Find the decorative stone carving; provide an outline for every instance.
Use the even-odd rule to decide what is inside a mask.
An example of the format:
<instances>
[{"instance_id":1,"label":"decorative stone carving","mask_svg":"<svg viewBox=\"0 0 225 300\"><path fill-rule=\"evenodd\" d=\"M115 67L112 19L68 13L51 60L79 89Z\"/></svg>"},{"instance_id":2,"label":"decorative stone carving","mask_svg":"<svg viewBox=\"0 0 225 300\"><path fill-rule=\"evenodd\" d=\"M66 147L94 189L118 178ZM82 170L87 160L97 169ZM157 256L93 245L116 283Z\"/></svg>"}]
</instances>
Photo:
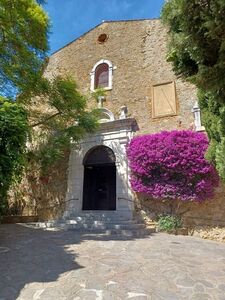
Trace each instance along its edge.
<instances>
[{"instance_id":1,"label":"decorative stone carving","mask_svg":"<svg viewBox=\"0 0 225 300\"><path fill-rule=\"evenodd\" d=\"M106 99L105 96L99 96L98 99L98 108L103 108L103 103Z\"/></svg>"},{"instance_id":2,"label":"decorative stone carving","mask_svg":"<svg viewBox=\"0 0 225 300\"><path fill-rule=\"evenodd\" d=\"M127 106L122 106L120 109L120 114L119 119L126 119L127 117L128 111Z\"/></svg>"},{"instance_id":3,"label":"decorative stone carving","mask_svg":"<svg viewBox=\"0 0 225 300\"><path fill-rule=\"evenodd\" d=\"M198 131L204 131L205 129L203 125L202 127L201 120L201 112L197 101L196 100L194 107L192 109L193 115L194 113L194 118L195 130Z\"/></svg>"},{"instance_id":4,"label":"decorative stone carving","mask_svg":"<svg viewBox=\"0 0 225 300\"><path fill-rule=\"evenodd\" d=\"M99 119L99 123L104 123L112 121L116 120L115 119L114 114L109 110L105 108L101 107L103 108L99 108L99 113L100 117Z\"/></svg>"}]
</instances>

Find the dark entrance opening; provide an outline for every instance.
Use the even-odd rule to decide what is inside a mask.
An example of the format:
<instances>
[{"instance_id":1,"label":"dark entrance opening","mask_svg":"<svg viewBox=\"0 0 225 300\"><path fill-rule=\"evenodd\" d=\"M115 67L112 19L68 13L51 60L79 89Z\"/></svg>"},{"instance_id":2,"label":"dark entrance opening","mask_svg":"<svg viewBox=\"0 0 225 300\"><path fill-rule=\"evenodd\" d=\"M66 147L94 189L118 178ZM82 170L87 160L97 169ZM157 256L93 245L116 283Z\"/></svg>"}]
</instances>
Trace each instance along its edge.
<instances>
[{"instance_id":1,"label":"dark entrance opening","mask_svg":"<svg viewBox=\"0 0 225 300\"><path fill-rule=\"evenodd\" d=\"M112 150L105 146L97 146L89 151L86 155L83 162L84 166L84 174L83 197L83 210L116 210L116 173L115 156Z\"/></svg>"}]
</instances>

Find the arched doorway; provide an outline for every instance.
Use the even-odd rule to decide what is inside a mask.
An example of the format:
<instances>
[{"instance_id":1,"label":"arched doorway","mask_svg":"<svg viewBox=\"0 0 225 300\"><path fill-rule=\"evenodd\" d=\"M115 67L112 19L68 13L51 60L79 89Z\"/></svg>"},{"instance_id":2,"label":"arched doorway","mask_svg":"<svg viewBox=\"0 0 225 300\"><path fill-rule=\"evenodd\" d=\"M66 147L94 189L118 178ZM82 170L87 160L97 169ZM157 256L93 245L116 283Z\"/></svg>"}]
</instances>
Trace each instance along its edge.
<instances>
[{"instance_id":1,"label":"arched doorway","mask_svg":"<svg viewBox=\"0 0 225 300\"><path fill-rule=\"evenodd\" d=\"M83 210L116 210L116 167L115 163L116 159L114 154L112 150L108 147L104 146L97 146L88 151L83 160L84 170L83 198Z\"/></svg>"}]
</instances>

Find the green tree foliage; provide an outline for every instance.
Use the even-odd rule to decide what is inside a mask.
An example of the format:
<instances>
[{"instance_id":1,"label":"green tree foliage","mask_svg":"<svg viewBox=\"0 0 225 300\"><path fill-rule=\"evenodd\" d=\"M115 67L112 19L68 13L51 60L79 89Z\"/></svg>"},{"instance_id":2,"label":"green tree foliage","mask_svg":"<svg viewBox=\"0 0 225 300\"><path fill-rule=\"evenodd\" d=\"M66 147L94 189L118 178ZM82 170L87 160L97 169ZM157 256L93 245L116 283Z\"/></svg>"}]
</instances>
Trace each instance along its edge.
<instances>
[{"instance_id":1,"label":"green tree foliage","mask_svg":"<svg viewBox=\"0 0 225 300\"><path fill-rule=\"evenodd\" d=\"M46 2L42 0L0 0L0 125L0 208L5 206L7 193L12 183L21 177L21 173L24 168L27 157L32 161L36 160L36 163L46 167L64 154L64 150L69 147L72 139L76 144L87 133L92 131L97 127L95 112L87 113L87 99L79 93L76 85L73 79L58 77L48 80L43 74L47 61L49 22L48 16L40 5ZM26 146L29 139L29 156Z\"/></svg>"},{"instance_id":2,"label":"green tree foliage","mask_svg":"<svg viewBox=\"0 0 225 300\"><path fill-rule=\"evenodd\" d=\"M35 90L42 72L41 68L46 56L48 48L48 43L47 39L49 26L49 21L47 16L41 7L33 0L0 0L0 150L0 214L6 205L7 192L14 181L20 178L26 159L26 143L29 135L28 114L26 109L15 100L17 94L29 95L31 91Z\"/></svg>"},{"instance_id":3,"label":"green tree foliage","mask_svg":"<svg viewBox=\"0 0 225 300\"><path fill-rule=\"evenodd\" d=\"M21 106L14 102L8 100L0 96L0 216L6 205L6 200L7 192L13 182L18 179L25 165L26 161L25 157L26 148L26 144L29 133L29 129L27 120L27 116L25 110Z\"/></svg>"},{"instance_id":4,"label":"green tree foliage","mask_svg":"<svg viewBox=\"0 0 225 300\"><path fill-rule=\"evenodd\" d=\"M46 56L46 53L48 49L48 38L49 22L48 17L41 7L35 0L0 0L0 81L0 95L14 97L16 93L27 92L35 89L41 74L42 69L41 67Z\"/></svg>"},{"instance_id":5,"label":"green tree foliage","mask_svg":"<svg viewBox=\"0 0 225 300\"><path fill-rule=\"evenodd\" d=\"M68 150L70 143L77 144L86 133L91 133L97 128L97 109L87 113L87 98L78 91L75 81L70 77L63 78L57 77L50 81L46 80L45 91L42 95L34 99L29 108L29 117L33 135L33 141L36 146L31 154L35 160L41 162L44 171L46 172L49 166L64 155L64 151Z\"/></svg>"},{"instance_id":6,"label":"green tree foliage","mask_svg":"<svg viewBox=\"0 0 225 300\"><path fill-rule=\"evenodd\" d=\"M225 0L170 0L165 3L162 13L162 18L164 22L169 28L170 40L168 54L168 61L172 62L174 72L179 76L195 84L199 91L199 101L202 112L203 122L205 126L211 142L207 156L210 160L214 162L221 177L225 180L225 63Z\"/></svg>"}]
</instances>

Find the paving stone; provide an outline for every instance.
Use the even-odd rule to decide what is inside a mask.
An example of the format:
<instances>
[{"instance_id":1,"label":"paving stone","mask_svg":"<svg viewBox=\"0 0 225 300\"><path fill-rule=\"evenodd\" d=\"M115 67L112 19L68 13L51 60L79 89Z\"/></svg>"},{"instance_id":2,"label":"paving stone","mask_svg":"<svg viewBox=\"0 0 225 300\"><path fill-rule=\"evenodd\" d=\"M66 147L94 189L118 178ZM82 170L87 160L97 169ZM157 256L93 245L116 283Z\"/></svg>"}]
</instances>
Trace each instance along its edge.
<instances>
[{"instance_id":1,"label":"paving stone","mask_svg":"<svg viewBox=\"0 0 225 300\"><path fill-rule=\"evenodd\" d=\"M198 281L206 287L209 288L213 288L214 286L212 283L206 280L200 280Z\"/></svg>"},{"instance_id":2,"label":"paving stone","mask_svg":"<svg viewBox=\"0 0 225 300\"><path fill-rule=\"evenodd\" d=\"M176 284L180 286L187 287L193 287L195 285L195 281L194 281L189 277L185 277L177 279Z\"/></svg>"},{"instance_id":3,"label":"paving stone","mask_svg":"<svg viewBox=\"0 0 225 300\"><path fill-rule=\"evenodd\" d=\"M173 292L166 290L161 289L156 295L160 298L158 299L173 300L180 300L179 296L175 293L177 292Z\"/></svg>"},{"instance_id":4,"label":"paving stone","mask_svg":"<svg viewBox=\"0 0 225 300\"><path fill-rule=\"evenodd\" d=\"M197 283L199 284L197 284L194 286L194 290L195 292L204 293L205 291L205 287L201 284Z\"/></svg>"},{"instance_id":5,"label":"paving stone","mask_svg":"<svg viewBox=\"0 0 225 300\"><path fill-rule=\"evenodd\" d=\"M11 250L0 255L0 273L2 277L0 281L0 300L79 300L91 299L106 300L144 299L155 300L225 300L225 274L221 268L225 250L225 245L192 237L173 236L160 233L144 238L126 238L107 236L99 234L68 232L54 232L24 227L23 225L0 225L0 246Z\"/></svg>"},{"instance_id":6,"label":"paving stone","mask_svg":"<svg viewBox=\"0 0 225 300\"><path fill-rule=\"evenodd\" d=\"M17 290L14 288L10 286L7 286L3 288L0 292L0 299L9 300L14 300L17 294ZM2 274L1 275L2 277Z\"/></svg>"},{"instance_id":7,"label":"paving stone","mask_svg":"<svg viewBox=\"0 0 225 300\"><path fill-rule=\"evenodd\" d=\"M218 287L220 290L225 292L225 284L220 284Z\"/></svg>"},{"instance_id":8,"label":"paving stone","mask_svg":"<svg viewBox=\"0 0 225 300\"><path fill-rule=\"evenodd\" d=\"M210 295L209 294L201 293L195 293L197 294L193 294L190 298L190 300L207 300L212 299Z\"/></svg>"},{"instance_id":9,"label":"paving stone","mask_svg":"<svg viewBox=\"0 0 225 300\"><path fill-rule=\"evenodd\" d=\"M9 251L10 251L10 249L6 247L0 247L0 254L5 253Z\"/></svg>"}]
</instances>

